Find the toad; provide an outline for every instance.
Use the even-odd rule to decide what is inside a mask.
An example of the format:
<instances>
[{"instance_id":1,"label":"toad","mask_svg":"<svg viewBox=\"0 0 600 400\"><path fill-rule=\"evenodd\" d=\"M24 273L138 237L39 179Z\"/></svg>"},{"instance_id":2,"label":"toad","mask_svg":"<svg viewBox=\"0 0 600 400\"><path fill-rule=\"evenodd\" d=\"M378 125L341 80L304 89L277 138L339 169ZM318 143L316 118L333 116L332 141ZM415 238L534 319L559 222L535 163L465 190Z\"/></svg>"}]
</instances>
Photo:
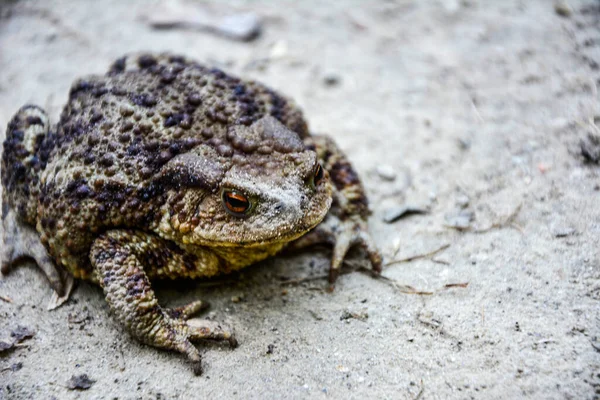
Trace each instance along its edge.
<instances>
[{"instance_id":1,"label":"toad","mask_svg":"<svg viewBox=\"0 0 600 400\"><path fill-rule=\"evenodd\" d=\"M299 108L292 102L261 83L241 79L173 54L134 54L116 60L104 76L92 76L77 80L72 86L67 103L57 124L52 125L43 109L33 105L23 106L8 124L2 157L2 221L4 229L1 270L6 274L19 259L32 258L43 271L57 295L65 296L73 278L89 280L102 286L108 305L116 318L136 339L156 347L185 353L197 374L202 372L200 351L191 343L203 339L237 343L232 332L213 321L190 318L206 306L201 300L173 310L159 306L150 281L163 278L202 278L235 271L287 249L298 249L321 243L333 246L329 280L333 286L348 248L356 244L364 248L376 273L381 270L381 257L367 231L368 204L362 184L348 159L328 137L311 135Z\"/></svg>"}]
</instances>

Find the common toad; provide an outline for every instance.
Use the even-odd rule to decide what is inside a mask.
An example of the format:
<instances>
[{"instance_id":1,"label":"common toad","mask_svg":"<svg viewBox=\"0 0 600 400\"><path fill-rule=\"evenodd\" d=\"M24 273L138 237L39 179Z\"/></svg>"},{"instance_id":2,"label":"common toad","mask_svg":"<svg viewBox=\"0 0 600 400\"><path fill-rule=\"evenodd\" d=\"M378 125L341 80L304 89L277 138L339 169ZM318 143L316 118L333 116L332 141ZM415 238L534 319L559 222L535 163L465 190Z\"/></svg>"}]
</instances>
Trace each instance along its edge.
<instances>
[{"instance_id":1,"label":"common toad","mask_svg":"<svg viewBox=\"0 0 600 400\"><path fill-rule=\"evenodd\" d=\"M201 372L200 354L191 342L201 339L225 340L235 347L234 335L215 322L189 318L205 306L201 300L173 310L158 305L150 281L159 278L201 278L234 271L269 257L286 248L300 248L321 242L334 246L329 279L333 285L348 248L356 243L364 247L375 271L380 272L381 258L367 231L368 206L363 187L350 163L328 137L311 135L299 109L289 100L259 83L243 80L173 54L136 54L117 59L105 76L91 76L74 82L59 122L53 127L43 109L32 105L22 107L8 124L2 159L2 218L4 229L2 272L6 274L18 259L33 257L59 295L66 294L66 282L75 278L91 280L102 287L111 310L133 336L150 345L187 354L197 374Z\"/></svg>"}]
</instances>

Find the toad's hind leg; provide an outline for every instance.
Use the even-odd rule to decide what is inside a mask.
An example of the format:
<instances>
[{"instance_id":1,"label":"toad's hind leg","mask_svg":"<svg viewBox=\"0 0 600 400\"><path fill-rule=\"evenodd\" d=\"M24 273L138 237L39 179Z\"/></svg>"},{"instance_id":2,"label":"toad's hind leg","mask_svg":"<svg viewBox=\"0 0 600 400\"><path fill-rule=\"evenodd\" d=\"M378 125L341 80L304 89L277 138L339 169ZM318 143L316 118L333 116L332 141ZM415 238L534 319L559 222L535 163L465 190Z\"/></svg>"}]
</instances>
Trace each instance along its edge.
<instances>
[{"instance_id":1,"label":"toad's hind leg","mask_svg":"<svg viewBox=\"0 0 600 400\"><path fill-rule=\"evenodd\" d=\"M33 258L48 278L52 287L58 296L66 299L73 282L72 277L51 260L34 227L37 220L37 210L40 191L40 175L46 164L47 154L43 149L50 131L50 124L47 114L39 107L32 105L26 105L17 112L8 124L2 157L1 179L3 188L2 201L2 220L4 235L1 252L1 272L6 274L17 261L27 258Z\"/></svg>"},{"instance_id":2,"label":"toad's hind leg","mask_svg":"<svg viewBox=\"0 0 600 400\"><path fill-rule=\"evenodd\" d=\"M204 304L198 301L186 306L174 309L165 309L160 306L150 284L149 277L158 276L193 276L210 264L219 262L218 258L210 253L199 255L189 255L170 242L146 233L126 230L112 230L97 238L91 248L90 258L95 270L97 279L105 293L107 302L118 320L134 337L147 344L160 348L177 351L186 355L193 365L194 372L199 375L202 371L200 352L192 345L193 341L205 339L229 342L233 348L237 344L231 332L224 329L215 321L189 320L187 319L203 308Z\"/></svg>"},{"instance_id":3,"label":"toad's hind leg","mask_svg":"<svg viewBox=\"0 0 600 400\"><path fill-rule=\"evenodd\" d=\"M63 270L56 266L41 241L38 232L31 226L22 221L8 205L4 202L2 218L4 233L3 244L1 254L2 258L1 267L1 272L6 275L15 263L23 259L30 258L34 259L37 264L46 276L55 292L60 296L64 296L66 292L65 286L66 274Z\"/></svg>"}]
</instances>

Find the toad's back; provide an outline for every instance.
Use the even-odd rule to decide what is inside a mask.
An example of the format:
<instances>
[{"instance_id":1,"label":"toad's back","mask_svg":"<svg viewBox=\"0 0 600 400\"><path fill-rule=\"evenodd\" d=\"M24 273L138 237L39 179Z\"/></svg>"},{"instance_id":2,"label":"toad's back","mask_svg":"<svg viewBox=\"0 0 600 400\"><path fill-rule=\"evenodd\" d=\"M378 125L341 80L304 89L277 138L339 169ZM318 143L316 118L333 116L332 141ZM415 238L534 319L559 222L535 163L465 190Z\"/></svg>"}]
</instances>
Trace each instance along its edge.
<instances>
[{"instance_id":1,"label":"toad's back","mask_svg":"<svg viewBox=\"0 0 600 400\"><path fill-rule=\"evenodd\" d=\"M201 145L211 146L226 163L241 163L252 153L268 154L275 144L235 137L235 126L249 126L266 115L272 116L301 137L307 137L307 128L300 111L287 100L263 85L233 77L217 69L210 69L179 56L163 55L137 55L124 57L116 61L105 76L93 76L76 81L71 88L69 100L56 127L50 128L46 114L37 107L27 106L10 122L3 156L2 179L9 205L27 222L38 227L42 240L55 258L60 260L76 277L89 278L87 254L90 244L97 232L113 227L149 228L159 220L158 206L164 202L164 193L170 185L182 183L158 174L161 168L172 159Z\"/></svg>"}]
</instances>

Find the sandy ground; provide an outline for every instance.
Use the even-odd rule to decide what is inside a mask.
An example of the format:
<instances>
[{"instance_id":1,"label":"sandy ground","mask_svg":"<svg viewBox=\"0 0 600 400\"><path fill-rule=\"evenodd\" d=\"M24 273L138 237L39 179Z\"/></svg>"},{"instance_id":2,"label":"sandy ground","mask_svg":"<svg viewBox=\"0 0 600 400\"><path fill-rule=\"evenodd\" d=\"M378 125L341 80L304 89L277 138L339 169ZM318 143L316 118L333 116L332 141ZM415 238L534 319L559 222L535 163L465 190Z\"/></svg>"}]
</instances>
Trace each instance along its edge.
<instances>
[{"instance_id":1,"label":"sandy ground","mask_svg":"<svg viewBox=\"0 0 600 400\"><path fill-rule=\"evenodd\" d=\"M551 0L300 2L202 2L204 11L218 15L251 10L263 19L263 33L255 42L238 42L205 32L152 30L137 17L155 7L148 1L48 1L2 5L0 25L0 125L4 126L21 104L32 102L46 107L55 122L74 78L103 71L122 53L139 50L170 50L264 82L294 98L304 110L313 131L331 134L354 162L365 183L373 212L370 228L387 261L403 261L386 266L383 281L352 270L365 262L360 252L354 253L333 294L326 293L324 278L286 285L285 281L323 275L328 268L327 250L278 257L214 282L183 282L159 285L161 303L175 306L202 297L213 304L209 316L235 327L241 346L233 351L221 345L203 345L205 376L195 378L181 356L137 344L111 317L99 288L80 282L71 300L53 313L45 310L51 291L44 277L31 263L0 279L0 338L22 325L36 332L23 346L0 355L0 398L37 399L305 398L460 399L473 398L600 399L600 166L583 162L580 143L589 133L599 135L600 4L595 1L568 1L572 14L560 16ZM382 219L392 208L404 205L424 206L430 212L387 223ZM67 389L70 377L86 373L95 383L86 392ZM448 226L465 222L469 227L461 231ZM431 294L406 293L411 288ZM393 171L394 181L381 178ZM444 287L467 282L468 287Z\"/></svg>"}]
</instances>

